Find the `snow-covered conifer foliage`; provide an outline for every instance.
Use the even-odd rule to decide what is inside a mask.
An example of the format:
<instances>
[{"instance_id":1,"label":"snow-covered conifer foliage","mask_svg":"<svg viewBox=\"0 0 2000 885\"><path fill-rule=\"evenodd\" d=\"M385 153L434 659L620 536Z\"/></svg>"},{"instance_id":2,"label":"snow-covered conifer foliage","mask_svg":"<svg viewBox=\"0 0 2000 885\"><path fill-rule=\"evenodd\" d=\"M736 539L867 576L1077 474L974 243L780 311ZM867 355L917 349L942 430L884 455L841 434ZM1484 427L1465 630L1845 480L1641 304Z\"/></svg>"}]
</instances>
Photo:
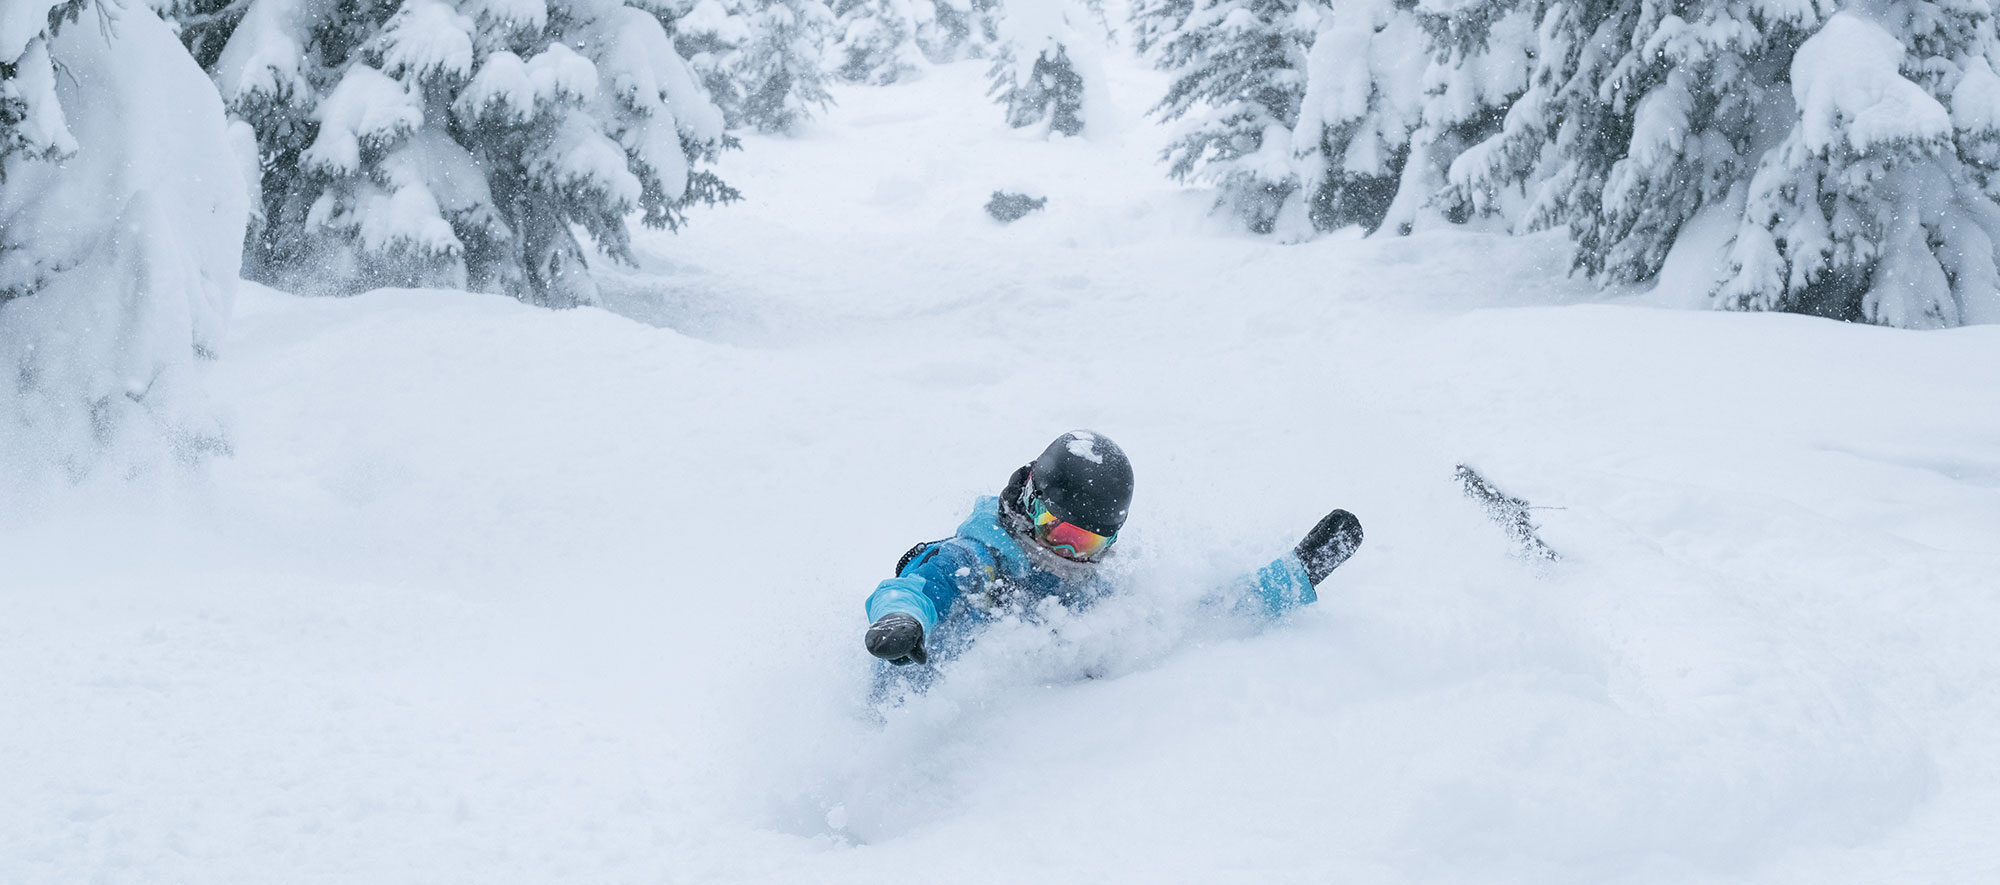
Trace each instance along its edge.
<instances>
[{"instance_id":1,"label":"snow-covered conifer foliage","mask_svg":"<svg viewBox=\"0 0 2000 885\"><path fill-rule=\"evenodd\" d=\"M947 63L965 58L984 58L1000 36L998 30L1001 0L916 0L916 39L925 56L934 63Z\"/></svg>"},{"instance_id":2,"label":"snow-covered conifer foliage","mask_svg":"<svg viewBox=\"0 0 2000 885\"><path fill-rule=\"evenodd\" d=\"M1209 163L1256 142L1254 193L1284 195L1276 210L1260 199L1246 216L1254 230L1276 227L1266 218L1284 217L1292 235L1359 224L1373 231L1385 223L1406 234L1423 218L1463 220L1464 210L1433 200L1443 185L1446 168L1467 146L1498 130L1502 113L1523 90L1533 58L1532 21L1526 5L1508 0L1482 0L1453 4L1395 0L1356 0L1334 4L1308 2L1262 11L1261 58L1222 36L1246 33L1255 16L1189 0L1163 0L1142 8L1133 23L1140 46L1200 47L1217 59L1188 66L1170 102L1201 77L1213 92L1200 104L1211 133L1183 146L1198 146L1208 153L1179 153L1176 164ZM1213 120L1234 119L1234 136L1216 137ZM1278 111L1296 103L1296 117L1287 121ZM1242 67L1256 57L1262 68Z\"/></svg>"},{"instance_id":3,"label":"snow-covered conifer foliage","mask_svg":"<svg viewBox=\"0 0 2000 885\"><path fill-rule=\"evenodd\" d=\"M1001 43L990 73L990 93L1005 108L1008 125L1019 128L1042 125L1047 131L1075 136L1085 129L1087 92L1103 89L1090 42L1080 39L1078 15L1086 11L1073 0L1007 0L1000 25Z\"/></svg>"},{"instance_id":4,"label":"snow-covered conifer foliage","mask_svg":"<svg viewBox=\"0 0 2000 885\"><path fill-rule=\"evenodd\" d=\"M832 0L837 48L830 66L845 81L873 85L885 85L917 76L926 63L942 63L987 56L998 37L998 0Z\"/></svg>"},{"instance_id":5,"label":"snow-covered conifer foliage","mask_svg":"<svg viewBox=\"0 0 2000 885\"><path fill-rule=\"evenodd\" d=\"M265 173L263 225L249 256L252 274L295 288L349 291L384 285L435 285L503 292L540 305L565 306L594 302L591 256L629 257L628 213L641 209L647 225L676 228L688 206L733 198L734 192L708 171L695 168L724 146L722 118L671 41L661 12L642 0L251 0L213 68L230 110L256 128Z\"/></svg>"},{"instance_id":6,"label":"snow-covered conifer foliage","mask_svg":"<svg viewBox=\"0 0 2000 885\"><path fill-rule=\"evenodd\" d=\"M1419 226L1491 215L1519 232L1560 227L1573 239L1576 268L1605 284L1653 280L1698 213L1742 220L1712 299L1721 308L1787 310L1904 326L1935 326L2000 318L2000 94L1993 6L1984 0L1887 0L1838 14L1834 0L1774 5L1752 0L1675 5L1639 0L1362 0L1324 5L1313 0L1150 0L1134 13L1135 42L1177 78L1156 111L1187 126L1165 154L1173 177L1208 182L1252 230L1296 235L1354 224L1406 234Z\"/></svg>"},{"instance_id":7,"label":"snow-covered conifer foliage","mask_svg":"<svg viewBox=\"0 0 2000 885\"><path fill-rule=\"evenodd\" d=\"M1461 212L1502 212L1521 230L1565 227L1576 244L1576 267L1607 284L1652 280L1686 226L1706 207L1741 215L1729 253L1730 275L1713 293L1717 306L1738 309L1779 309L1904 326L1947 325L2000 315L1995 299L1995 195L1986 188L2000 94L1989 87L1995 47L1992 6L1979 0L1886 2L1836 16L1833 1L1774 6L1737 0L1686 8L1634 0L1605 3L1550 2L1541 13L1535 68L1527 91L1509 107L1502 131L1467 151L1453 165L1441 199Z\"/></svg>"},{"instance_id":8,"label":"snow-covered conifer foliage","mask_svg":"<svg viewBox=\"0 0 2000 885\"><path fill-rule=\"evenodd\" d=\"M0 397L0 462L16 468L55 464L77 479L110 462L127 471L139 469L166 450L188 459L226 444L200 393L200 364L216 355L233 299L249 204L247 175L215 89L143 0L15 0L0 8L0 365L11 395Z\"/></svg>"},{"instance_id":9,"label":"snow-covered conifer foliage","mask_svg":"<svg viewBox=\"0 0 2000 885\"><path fill-rule=\"evenodd\" d=\"M55 90L55 72L47 43L65 24L74 23L88 0L71 0L65 3L31 2L11 4L0 10L0 163L18 159L52 160L73 153L77 146L64 120L63 109ZM12 283L0 296L18 295Z\"/></svg>"},{"instance_id":10,"label":"snow-covered conifer foliage","mask_svg":"<svg viewBox=\"0 0 2000 885\"><path fill-rule=\"evenodd\" d=\"M872 85L885 85L909 78L920 70L924 59L916 43L918 5L909 0L834 0L832 8L836 17L837 49L833 69L839 77L850 82Z\"/></svg>"},{"instance_id":11,"label":"snow-covered conifer foliage","mask_svg":"<svg viewBox=\"0 0 2000 885\"><path fill-rule=\"evenodd\" d=\"M1380 224L1394 195L1418 120L1427 48L1410 4L1386 0L1354 0L1321 12L1305 67L1306 85L1292 139L1303 186L1308 189L1309 215L1315 229L1329 229L1357 223L1372 229Z\"/></svg>"},{"instance_id":12,"label":"snow-covered conifer foliage","mask_svg":"<svg viewBox=\"0 0 2000 885\"><path fill-rule=\"evenodd\" d=\"M1132 5L1130 12L1129 26L1134 48L1143 56L1151 56L1160 45L1173 36L1193 13L1197 0L1149 0Z\"/></svg>"},{"instance_id":13,"label":"snow-covered conifer foliage","mask_svg":"<svg viewBox=\"0 0 2000 885\"><path fill-rule=\"evenodd\" d=\"M205 70L212 66L247 10L246 0L144 0L173 27L196 60Z\"/></svg>"},{"instance_id":14,"label":"snow-covered conifer foliage","mask_svg":"<svg viewBox=\"0 0 2000 885\"><path fill-rule=\"evenodd\" d=\"M827 70L823 57L836 21L824 0L701 0L675 19L675 41L732 128L747 126L766 133L787 132L832 102L826 88Z\"/></svg>"},{"instance_id":15,"label":"snow-covered conifer foliage","mask_svg":"<svg viewBox=\"0 0 2000 885\"><path fill-rule=\"evenodd\" d=\"M1297 0L1151 0L1135 12L1156 64L1176 77L1154 111L1167 120L1187 119L1182 131L1163 154L1173 178L1209 182L1219 188L1218 205L1235 213L1254 231L1269 232L1278 226L1281 213L1302 206L1302 182L1292 156L1292 135L1305 89L1305 58L1311 42L1299 21Z\"/></svg>"},{"instance_id":16,"label":"snow-covered conifer foliage","mask_svg":"<svg viewBox=\"0 0 2000 885\"><path fill-rule=\"evenodd\" d=\"M1748 200L1730 257L1733 274L1715 293L1721 307L1788 310L1904 327L1944 327L1969 322L2000 322L2000 209L1990 176L2000 155L2000 81L1992 70L1995 46L1991 4L1973 0L1892 3L1877 19L1839 12L1799 48L1789 67L1797 121L1782 143L1765 155L1749 185Z\"/></svg>"},{"instance_id":17,"label":"snow-covered conifer foliage","mask_svg":"<svg viewBox=\"0 0 2000 885\"><path fill-rule=\"evenodd\" d=\"M1542 11L1534 70L1528 90L1508 111L1503 130L1470 150L1453 165L1445 200L1465 212L1506 212L1524 231L1566 226L1575 242L1578 268L1605 282L1649 280L1661 267L1677 233L1702 205L1723 199L1753 161L1762 131L1772 125L1768 108L1783 104L1784 62L1821 16L1813 2L1765 10L1759 3L1731 0L1686 9L1639 0L1593 3L1558 0ZM1513 193L1525 193L1525 204L1509 204Z\"/></svg>"},{"instance_id":18,"label":"snow-covered conifer foliage","mask_svg":"<svg viewBox=\"0 0 2000 885\"><path fill-rule=\"evenodd\" d=\"M1453 5L1376 0L1365 4L1341 4L1322 17L1309 68L1308 86L1297 142L1301 158L1318 161L1319 187L1312 200L1313 220L1322 230L1356 223L1407 234L1425 221L1466 221L1465 209L1436 201L1450 166L1465 149L1497 132L1507 108L1525 90L1535 51L1534 19L1529 5L1503 0L1481 0Z\"/></svg>"}]
</instances>

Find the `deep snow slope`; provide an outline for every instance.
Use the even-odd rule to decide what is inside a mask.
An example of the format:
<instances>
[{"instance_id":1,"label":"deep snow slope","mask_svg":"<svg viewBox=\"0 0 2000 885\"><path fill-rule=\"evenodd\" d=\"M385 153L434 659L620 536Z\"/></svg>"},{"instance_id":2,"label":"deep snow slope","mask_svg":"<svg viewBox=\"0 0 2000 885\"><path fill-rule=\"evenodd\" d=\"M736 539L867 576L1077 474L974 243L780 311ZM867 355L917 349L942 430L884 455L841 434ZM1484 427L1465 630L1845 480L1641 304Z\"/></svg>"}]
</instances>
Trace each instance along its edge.
<instances>
[{"instance_id":1,"label":"deep snow slope","mask_svg":"<svg viewBox=\"0 0 2000 885\"><path fill-rule=\"evenodd\" d=\"M486 295L392 290L336 301L247 292L214 394L234 407L235 454L189 479L103 489L1 514L0 882L1326 882L1983 882L2000 873L2000 650L2000 328L1904 333L1787 316L1721 315L1602 303L1564 277L1560 242L1466 234L1276 246L1219 229L1150 162L1160 133L1136 121L1158 80L1114 70L1124 127L1083 140L1036 141L1002 130L970 64L904 87L839 92L841 107L799 140L753 139L723 170L751 199L642 243L642 262L612 285L616 309L547 313ZM928 696L871 718L859 602L909 543L940 536L1054 434L1081 425L1113 435L1133 456L1141 485L1121 555L1130 593L1086 613L1000 626ZM1369 541L1307 611L1265 630L1203 617L1189 600L1282 551L1333 505L1359 513ZM1449 480L1461 459L1530 500L1564 563L1522 564ZM977 208L996 186L1048 194L1048 211L1003 228Z\"/></svg>"}]
</instances>

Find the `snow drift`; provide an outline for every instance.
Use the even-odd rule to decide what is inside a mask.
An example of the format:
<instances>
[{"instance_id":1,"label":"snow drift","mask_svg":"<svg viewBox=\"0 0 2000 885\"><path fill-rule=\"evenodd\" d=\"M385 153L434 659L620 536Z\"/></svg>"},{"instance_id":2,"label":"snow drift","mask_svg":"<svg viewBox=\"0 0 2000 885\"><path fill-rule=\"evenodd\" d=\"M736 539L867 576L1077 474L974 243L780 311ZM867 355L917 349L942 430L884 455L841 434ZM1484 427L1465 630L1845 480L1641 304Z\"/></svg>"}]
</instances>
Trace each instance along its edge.
<instances>
[{"instance_id":1,"label":"snow drift","mask_svg":"<svg viewBox=\"0 0 2000 885\"><path fill-rule=\"evenodd\" d=\"M637 240L642 271L617 279L617 304L680 329L645 326L595 308L551 313L492 296L407 289L315 300L244 287L212 388L235 407L235 452L189 502L87 509L1 530L0 881L881 883L888 874L926 881L1715 883L1984 882L2000 864L1989 826L2000 812L1999 657L2000 327L1917 333L1793 316L1580 305L1561 238L1439 233L1283 247L1193 224L1206 199L1160 182L1146 139L1007 139L975 64L940 68L905 91L848 89L813 138L751 138L725 171L765 197L675 238ZM939 537L1062 429L1101 429L1135 460L1128 593L1084 614L1001 624L927 697L869 722L861 600L912 542ZM1332 505L1358 513L1370 537L1306 611L1262 634L1199 619L1184 602L1282 551ZM1563 561L1547 574L1526 566L1451 477L1462 460L1527 501ZM998 181L1054 195L1045 210L1000 228L978 210ZM1113 78L1110 93L1136 112L1157 80Z\"/></svg>"}]
</instances>

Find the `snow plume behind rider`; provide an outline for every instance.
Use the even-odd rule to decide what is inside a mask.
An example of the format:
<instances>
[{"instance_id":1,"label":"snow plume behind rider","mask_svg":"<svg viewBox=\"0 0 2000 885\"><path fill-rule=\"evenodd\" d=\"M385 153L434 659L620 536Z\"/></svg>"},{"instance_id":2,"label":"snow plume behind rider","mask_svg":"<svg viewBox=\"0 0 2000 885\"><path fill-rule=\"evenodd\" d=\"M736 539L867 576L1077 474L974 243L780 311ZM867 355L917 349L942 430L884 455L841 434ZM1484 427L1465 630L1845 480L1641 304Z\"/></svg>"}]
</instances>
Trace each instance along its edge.
<instances>
[{"instance_id":1,"label":"snow plume behind rider","mask_svg":"<svg viewBox=\"0 0 2000 885\"><path fill-rule=\"evenodd\" d=\"M1088 431L1072 431L1054 440L1035 461L1016 470L998 497L983 497L951 538L915 545L898 562L895 576L880 583L865 604L870 622L863 641L870 654L896 665L927 664L933 655L948 657L968 645L979 626L1000 611L1052 598L1071 608L1084 607L1114 589L1100 564L1117 553L1114 546L1130 510L1134 475L1128 457L1112 440ZM1363 536L1357 519L1344 510L1334 510L1315 525L1295 548L1234 586L1213 594L1212 602L1275 617L1317 600L1316 586L1357 548Z\"/></svg>"}]
</instances>

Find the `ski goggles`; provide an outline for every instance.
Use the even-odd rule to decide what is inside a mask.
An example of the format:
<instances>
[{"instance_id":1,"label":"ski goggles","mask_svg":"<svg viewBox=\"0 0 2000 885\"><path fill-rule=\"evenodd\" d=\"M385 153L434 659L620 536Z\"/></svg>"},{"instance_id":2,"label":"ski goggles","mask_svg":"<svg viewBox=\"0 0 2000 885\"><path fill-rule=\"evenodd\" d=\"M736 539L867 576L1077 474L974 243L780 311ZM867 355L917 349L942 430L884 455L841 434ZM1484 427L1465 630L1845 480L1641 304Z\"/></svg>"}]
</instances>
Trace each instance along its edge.
<instances>
[{"instance_id":1,"label":"ski goggles","mask_svg":"<svg viewBox=\"0 0 2000 885\"><path fill-rule=\"evenodd\" d=\"M1035 538L1056 554L1072 560L1089 560L1102 553L1116 539L1116 534L1101 535L1064 521L1048 510L1040 498L1032 498L1029 502Z\"/></svg>"}]
</instances>

